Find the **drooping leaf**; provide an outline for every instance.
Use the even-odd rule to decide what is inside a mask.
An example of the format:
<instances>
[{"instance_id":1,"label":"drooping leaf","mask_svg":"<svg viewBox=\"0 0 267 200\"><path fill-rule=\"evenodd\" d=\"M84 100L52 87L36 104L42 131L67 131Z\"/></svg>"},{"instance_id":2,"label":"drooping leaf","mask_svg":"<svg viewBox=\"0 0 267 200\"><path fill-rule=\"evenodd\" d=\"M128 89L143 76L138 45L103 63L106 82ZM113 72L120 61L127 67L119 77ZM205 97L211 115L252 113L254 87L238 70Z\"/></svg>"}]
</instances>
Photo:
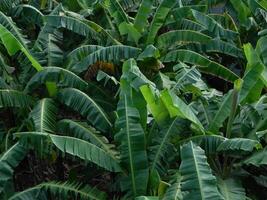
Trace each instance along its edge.
<instances>
[{"instance_id":1,"label":"drooping leaf","mask_svg":"<svg viewBox=\"0 0 267 200\"><path fill-rule=\"evenodd\" d=\"M81 199L82 200L90 199L97 200L103 200L107 199L107 195L106 193L99 190L95 187L91 187L87 185L83 186L83 185L79 183L59 182L49 182L47 183L43 183L40 185L43 190L49 193L54 197L60 198L61 199L65 199L70 197L71 196L77 198L77 197Z\"/></svg>"},{"instance_id":2,"label":"drooping leaf","mask_svg":"<svg viewBox=\"0 0 267 200\"><path fill-rule=\"evenodd\" d=\"M81 90L85 90L87 87L87 83L78 76L76 75L72 72L63 68L55 67L46 67L41 71L36 73L29 81L26 86L24 90L24 92L29 93L40 86L41 85L46 83L47 82L53 82L57 83L58 86L63 87L71 87L76 88Z\"/></svg>"},{"instance_id":3,"label":"drooping leaf","mask_svg":"<svg viewBox=\"0 0 267 200\"><path fill-rule=\"evenodd\" d=\"M63 42L63 33L57 30L56 29L53 33L49 34L48 33L47 46L47 50L46 48L47 54L47 66L62 66L63 62L63 53L64 55L62 48L59 46L62 46Z\"/></svg>"},{"instance_id":4,"label":"drooping leaf","mask_svg":"<svg viewBox=\"0 0 267 200\"><path fill-rule=\"evenodd\" d=\"M174 31L170 31L159 36L157 40L157 44L158 48L166 50L171 47L175 47L177 45L181 44L196 43L205 44L211 42L211 37L202 33L196 31L188 30L178 30Z\"/></svg>"},{"instance_id":5,"label":"drooping leaf","mask_svg":"<svg viewBox=\"0 0 267 200\"><path fill-rule=\"evenodd\" d=\"M3 13L0 10L0 24L5 27L8 31L10 31L12 35L14 35L17 40L22 44L22 46L26 47L26 46L29 42L21 32L21 31L15 24L12 20L13 19L7 16Z\"/></svg>"},{"instance_id":6,"label":"drooping leaf","mask_svg":"<svg viewBox=\"0 0 267 200\"><path fill-rule=\"evenodd\" d=\"M119 25L119 31L121 35L125 35L129 36L127 38L128 41L132 41L136 43L134 44L138 44L139 39L141 38L141 34L138 31L134 26L133 24L124 22Z\"/></svg>"},{"instance_id":7,"label":"drooping leaf","mask_svg":"<svg viewBox=\"0 0 267 200\"><path fill-rule=\"evenodd\" d=\"M240 89L239 100L242 104L243 103L246 101L253 101L258 100L258 99L260 96L263 88L263 84L261 80L260 79L261 74L263 71L263 67L261 67L261 65L254 67L245 74L243 78L243 82L241 90ZM247 100L248 99L250 100Z\"/></svg>"},{"instance_id":8,"label":"drooping leaf","mask_svg":"<svg viewBox=\"0 0 267 200\"><path fill-rule=\"evenodd\" d=\"M196 10L200 12L205 12L207 8L207 5L203 4L198 5L194 4L190 5L190 4L186 5L180 7L176 7L171 11L171 15L174 17L175 21L179 22L180 21L182 20L190 17L193 16L191 10L191 9Z\"/></svg>"},{"instance_id":9,"label":"drooping leaf","mask_svg":"<svg viewBox=\"0 0 267 200\"><path fill-rule=\"evenodd\" d=\"M84 140L89 141L94 144L100 147L104 150L115 156L115 151L111 148L113 147L109 142L107 139L94 129L86 124L86 123L77 122L72 120L66 119L62 119L64 120L60 120L57 124L57 130L65 135L73 136L74 137Z\"/></svg>"},{"instance_id":10,"label":"drooping leaf","mask_svg":"<svg viewBox=\"0 0 267 200\"><path fill-rule=\"evenodd\" d=\"M247 5L243 2L242 1L238 2L234 0L230 0L230 2L233 6L233 8L237 11L238 17L239 20L242 25L247 27L248 29L250 24L248 19L250 14L251 14L251 11Z\"/></svg>"},{"instance_id":11,"label":"drooping leaf","mask_svg":"<svg viewBox=\"0 0 267 200\"><path fill-rule=\"evenodd\" d=\"M177 50L169 52L163 59L163 62L182 62L194 65L199 66L200 70L206 73L212 74L219 77L232 82L239 78L238 77L235 73L234 73L222 65L213 61L212 61L205 57L195 52L188 50Z\"/></svg>"},{"instance_id":12,"label":"drooping leaf","mask_svg":"<svg viewBox=\"0 0 267 200\"><path fill-rule=\"evenodd\" d=\"M84 45L77 48L72 51L67 55L67 59L66 64L71 67L71 65L73 65L79 62L87 56L96 51L104 48L104 47L97 45Z\"/></svg>"},{"instance_id":13,"label":"drooping leaf","mask_svg":"<svg viewBox=\"0 0 267 200\"><path fill-rule=\"evenodd\" d=\"M191 141L195 144L199 146L204 150L206 155L212 155L217 154L217 149L220 145L222 142L226 140L226 138L218 135L198 135L196 136L190 137L186 139L180 141L178 144L181 145L189 141Z\"/></svg>"},{"instance_id":14,"label":"drooping leaf","mask_svg":"<svg viewBox=\"0 0 267 200\"><path fill-rule=\"evenodd\" d=\"M50 29L53 28L51 29L65 28L74 32L80 35L87 37L91 39L98 39L99 37L96 31L88 25L82 21L78 19L73 17L66 16L48 15L50 16L45 16L45 20L48 25L49 25Z\"/></svg>"},{"instance_id":15,"label":"drooping leaf","mask_svg":"<svg viewBox=\"0 0 267 200\"><path fill-rule=\"evenodd\" d=\"M0 38L3 44L7 50L9 55L13 56L15 54L19 51L22 51L29 60L34 68L38 71L41 71L43 68L37 60L32 56L30 52L27 48L26 45L22 44L16 37L16 36L11 33L7 28L0 24ZM53 83L46 83L48 90L52 97L55 92L55 87Z\"/></svg>"},{"instance_id":16,"label":"drooping leaf","mask_svg":"<svg viewBox=\"0 0 267 200\"><path fill-rule=\"evenodd\" d=\"M256 152L243 161L242 163L246 165L252 165L256 167L266 166L267 165L266 148L265 148L261 150Z\"/></svg>"},{"instance_id":17,"label":"drooping leaf","mask_svg":"<svg viewBox=\"0 0 267 200\"><path fill-rule=\"evenodd\" d=\"M34 186L36 187L29 188L21 192L15 194L8 199L9 200L19 200L36 199L41 198L45 200L47 200L47 198L40 190L40 186Z\"/></svg>"},{"instance_id":18,"label":"drooping leaf","mask_svg":"<svg viewBox=\"0 0 267 200\"><path fill-rule=\"evenodd\" d=\"M159 48L158 50L155 46L151 45L148 45L144 50L138 57L137 59L138 61L141 60L143 61L147 59L152 58L158 59L160 57L160 53Z\"/></svg>"},{"instance_id":19,"label":"drooping leaf","mask_svg":"<svg viewBox=\"0 0 267 200\"><path fill-rule=\"evenodd\" d=\"M19 143L17 143L11 147L1 155L0 160L0 197L4 199L8 197L12 194L14 188L13 187L13 174L15 169L24 158L26 156L27 150L24 146Z\"/></svg>"},{"instance_id":20,"label":"drooping leaf","mask_svg":"<svg viewBox=\"0 0 267 200\"><path fill-rule=\"evenodd\" d=\"M105 72L101 70L99 70L97 74L96 80L98 81L102 81L104 82L104 86L109 82L113 83L115 85L119 85L119 83L117 79L113 76L111 76Z\"/></svg>"},{"instance_id":21,"label":"drooping leaf","mask_svg":"<svg viewBox=\"0 0 267 200\"><path fill-rule=\"evenodd\" d=\"M9 107L19 107L17 108L30 107L33 103L33 99L32 97L25 94L19 91L6 89L1 89L0 92L0 108Z\"/></svg>"},{"instance_id":22,"label":"drooping leaf","mask_svg":"<svg viewBox=\"0 0 267 200\"><path fill-rule=\"evenodd\" d=\"M21 18L27 22L31 22L39 26L40 27L42 26L44 22L44 18L42 12L35 7L30 5L24 4L16 6L13 10L12 8L12 17L16 17L16 18L20 17Z\"/></svg>"},{"instance_id":23,"label":"drooping leaf","mask_svg":"<svg viewBox=\"0 0 267 200\"><path fill-rule=\"evenodd\" d=\"M8 12L9 11L15 6L21 3L22 0L16 0L12 1L8 0L4 0L0 2L0 11L4 12Z\"/></svg>"},{"instance_id":24,"label":"drooping leaf","mask_svg":"<svg viewBox=\"0 0 267 200\"><path fill-rule=\"evenodd\" d=\"M140 49L128 46L118 45L114 45L116 46L112 46L100 49L90 54L83 59L79 62L69 68L72 71L76 73L80 73L84 71L91 65L97 62L98 61L102 61L109 62L109 61L113 62L117 62L131 58L135 58L140 53Z\"/></svg>"},{"instance_id":25,"label":"drooping leaf","mask_svg":"<svg viewBox=\"0 0 267 200\"><path fill-rule=\"evenodd\" d=\"M141 71L137 65L136 61L134 59L130 59L125 62L124 61L123 72L123 78L127 80L131 86L132 87L137 91L138 91L140 87L146 84L150 84L153 87L155 87L155 84L148 79Z\"/></svg>"},{"instance_id":26,"label":"drooping leaf","mask_svg":"<svg viewBox=\"0 0 267 200\"><path fill-rule=\"evenodd\" d=\"M39 140L49 139L58 149L64 153L67 153L73 156L76 156L83 160L89 161L109 171L114 172L120 172L121 168L119 164L119 160L112 154L95 145L84 140L79 139L74 137L66 136L55 135L46 133L38 132L19 132L21 133L16 133L16 136L21 138L25 140L30 140L36 138Z\"/></svg>"},{"instance_id":27,"label":"drooping leaf","mask_svg":"<svg viewBox=\"0 0 267 200\"><path fill-rule=\"evenodd\" d=\"M95 127L101 131L105 132L109 131L112 126L112 125L106 114L102 108L91 98L88 95L81 91L77 89L73 88L67 88L59 91L57 96L59 101L64 104L76 111L78 112L83 116Z\"/></svg>"},{"instance_id":28,"label":"drooping leaf","mask_svg":"<svg viewBox=\"0 0 267 200\"><path fill-rule=\"evenodd\" d=\"M238 34L238 33L231 30L230 30L223 28L221 24L220 24L215 20L209 16L206 15L198 11L191 9L192 13L196 21L204 26L205 26L208 31L216 36L220 36L222 38L229 39L227 40L231 39L233 40L237 38Z\"/></svg>"},{"instance_id":29,"label":"drooping leaf","mask_svg":"<svg viewBox=\"0 0 267 200\"><path fill-rule=\"evenodd\" d=\"M267 63L267 51L266 47L267 49L266 43L267 37L265 36L262 37L261 36L257 42L257 45L255 51L256 49L257 54L261 56L259 57L261 57L264 64L265 66Z\"/></svg>"},{"instance_id":30,"label":"drooping leaf","mask_svg":"<svg viewBox=\"0 0 267 200\"><path fill-rule=\"evenodd\" d=\"M96 23L92 21L83 19L82 21L86 24L90 26L93 29L99 34L100 34L100 38L108 39L107 40L107 42L112 44L113 45L121 45L121 43L112 36L107 30Z\"/></svg>"},{"instance_id":31,"label":"drooping leaf","mask_svg":"<svg viewBox=\"0 0 267 200\"><path fill-rule=\"evenodd\" d=\"M217 151L220 152L228 152L229 154L234 153L235 153L238 155L252 152L254 149L258 149L261 148L261 144L258 141L245 138L231 138L233 139L228 139L224 141L218 146Z\"/></svg>"},{"instance_id":32,"label":"drooping leaf","mask_svg":"<svg viewBox=\"0 0 267 200\"><path fill-rule=\"evenodd\" d=\"M210 41L205 45L205 51L210 53L219 53L229 55L236 58L243 58L244 56L242 50L238 48L234 45L228 42L225 42L221 40L217 39L214 39Z\"/></svg>"},{"instance_id":33,"label":"drooping leaf","mask_svg":"<svg viewBox=\"0 0 267 200\"><path fill-rule=\"evenodd\" d=\"M22 51L27 57L30 61L33 67L38 71L39 71L43 69L41 65L38 62L23 45L17 40L15 36L2 25L0 23L0 37L2 42L7 50L9 54L9 55L13 55L19 51Z\"/></svg>"},{"instance_id":34,"label":"drooping leaf","mask_svg":"<svg viewBox=\"0 0 267 200\"><path fill-rule=\"evenodd\" d=\"M42 183L38 185L28 189L20 192L12 196L9 200L17 200L38 199L42 199L46 200L49 196L53 196L54 198L58 198L63 199L71 197L76 199L78 198L82 200L90 199L97 200L104 200L106 199L106 195L104 192L100 191L96 188L94 188L87 186L82 186L82 185L78 183L60 182L49 182L45 183Z\"/></svg>"}]
</instances>

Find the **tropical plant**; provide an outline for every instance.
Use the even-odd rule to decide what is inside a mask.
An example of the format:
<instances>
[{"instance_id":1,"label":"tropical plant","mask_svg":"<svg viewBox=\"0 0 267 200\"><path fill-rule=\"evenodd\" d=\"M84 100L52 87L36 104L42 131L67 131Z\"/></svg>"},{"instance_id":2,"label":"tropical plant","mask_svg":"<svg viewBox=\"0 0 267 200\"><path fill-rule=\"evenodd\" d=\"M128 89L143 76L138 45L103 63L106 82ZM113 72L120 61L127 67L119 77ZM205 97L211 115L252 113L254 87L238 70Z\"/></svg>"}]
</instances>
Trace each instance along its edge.
<instances>
[{"instance_id":1,"label":"tropical plant","mask_svg":"<svg viewBox=\"0 0 267 200\"><path fill-rule=\"evenodd\" d=\"M212 200L223 199L228 200L265 199L267 195L267 161L265 157L267 149L267 55L266 51L267 31L267 0L259 0L127 0L1 0L0 5L0 187L0 198L4 200L57 199L89 199L184 200L195 199Z\"/></svg>"}]
</instances>

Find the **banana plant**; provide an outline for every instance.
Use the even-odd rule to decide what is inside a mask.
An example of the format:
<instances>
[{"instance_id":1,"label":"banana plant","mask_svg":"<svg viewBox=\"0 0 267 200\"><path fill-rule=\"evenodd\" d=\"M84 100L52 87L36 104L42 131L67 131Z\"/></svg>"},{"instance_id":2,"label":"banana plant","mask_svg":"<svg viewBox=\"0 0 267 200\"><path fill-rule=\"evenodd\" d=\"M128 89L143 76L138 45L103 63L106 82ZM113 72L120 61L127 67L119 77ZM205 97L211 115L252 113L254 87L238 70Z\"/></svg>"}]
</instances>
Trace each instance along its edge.
<instances>
[{"instance_id":1,"label":"banana plant","mask_svg":"<svg viewBox=\"0 0 267 200\"><path fill-rule=\"evenodd\" d=\"M88 199L103 200L107 199L164 200L200 199L207 200L219 199L228 200L264 199L267 195L266 173L267 111L267 81L266 26L267 1L263 0L234 1L220 0L213 1L177 0L65 0L61 1L47 0L38 1L4 0L0 2L0 185L0 198L4 200L53 199Z\"/></svg>"}]
</instances>

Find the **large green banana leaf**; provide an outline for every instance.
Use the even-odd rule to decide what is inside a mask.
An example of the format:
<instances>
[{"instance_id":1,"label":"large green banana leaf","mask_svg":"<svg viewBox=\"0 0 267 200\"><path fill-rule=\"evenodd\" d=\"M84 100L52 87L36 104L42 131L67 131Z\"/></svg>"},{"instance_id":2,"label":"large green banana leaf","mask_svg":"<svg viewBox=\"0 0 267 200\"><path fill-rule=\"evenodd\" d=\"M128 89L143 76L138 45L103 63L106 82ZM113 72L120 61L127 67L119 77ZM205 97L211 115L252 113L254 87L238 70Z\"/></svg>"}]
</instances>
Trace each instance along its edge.
<instances>
[{"instance_id":1,"label":"large green banana leaf","mask_svg":"<svg viewBox=\"0 0 267 200\"><path fill-rule=\"evenodd\" d=\"M73 156L77 156L81 159L94 163L100 167L112 172L120 172L121 170L118 159L114 157L114 155L91 143L74 137L67 136L55 135L47 133L39 132L18 132L20 133L16 133L16 136L20 138L24 141L31 141L31 139L36 139L40 140L49 139L58 149L64 153L67 153Z\"/></svg>"},{"instance_id":2,"label":"large green banana leaf","mask_svg":"<svg viewBox=\"0 0 267 200\"><path fill-rule=\"evenodd\" d=\"M0 23L0 38L3 44L7 50L9 54L10 55L12 56L18 52L18 51L22 51L29 60L34 68L38 71L41 71L43 68L40 64L31 54L28 49L19 42L13 34L2 25ZM55 84L47 82L46 85L50 95L52 96L55 94L56 90Z\"/></svg>"},{"instance_id":3,"label":"large green banana leaf","mask_svg":"<svg viewBox=\"0 0 267 200\"><path fill-rule=\"evenodd\" d=\"M142 0L142 2L137 12L137 14L135 18L134 25L134 26L140 33L144 32L144 30L147 24L147 18L148 18L151 11L153 7L153 4L154 0Z\"/></svg>"},{"instance_id":4,"label":"large green banana leaf","mask_svg":"<svg viewBox=\"0 0 267 200\"><path fill-rule=\"evenodd\" d=\"M162 60L164 62L182 62L194 65L199 66L200 70L206 73L212 74L219 77L231 82L235 81L239 77L237 75L222 65L216 62L212 61L205 57L193 51L187 50L176 50L168 53Z\"/></svg>"},{"instance_id":5,"label":"large green banana leaf","mask_svg":"<svg viewBox=\"0 0 267 200\"><path fill-rule=\"evenodd\" d=\"M97 45L83 45L79 47L70 52L67 56L67 61L65 62L67 66L70 66L75 64L79 62L87 56L92 53L96 51L104 48L104 47Z\"/></svg>"},{"instance_id":6,"label":"large green banana leaf","mask_svg":"<svg viewBox=\"0 0 267 200\"><path fill-rule=\"evenodd\" d=\"M220 194L217 187L217 182L215 177L212 173L206 158L205 153L200 147L196 146L193 142L189 142L181 147L181 156L182 162L179 169L182 177L181 182L181 188L183 199L200 200L198 199L207 200L212 200L216 199L221 200L224 198Z\"/></svg>"},{"instance_id":7,"label":"large green banana leaf","mask_svg":"<svg viewBox=\"0 0 267 200\"><path fill-rule=\"evenodd\" d=\"M185 5L180 7L174 8L171 12L171 14L174 18L176 22L178 22L182 20L193 16L191 10L191 9L196 10L200 12L205 12L207 9L207 5L203 4L204 5L199 4L201 5L196 5L192 4L194 5Z\"/></svg>"},{"instance_id":8,"label":"large green banana leaf","mask_svg":"<svg viewBox=\"0 0 267 200\"><path fill-rule=\"evenodd\" d=\"M166 50L171 47L175 47L177 45L186 43L198 43L205 44L211 42L211 37L202 33L196 31L188 30L178 30L174 31L170 31L159 36L157 40L157 46L158 48Z\"/></svg>"},{"instance_id":9,"label":"large green banana leaf","mask_svg":"<svg viewBox=\"0 0 267 200\"><path fill-rule=\"evenodd\" d=\"M21 18L33 23L39 26L40 27L42 27L44 23L44 16L41 11L36 8L36 7L30 5L24 4L23 4L15 7L12 11L12 16L16 18L20 17Z\"/></svg>"},{"instance_id":10,"label":"large green banana leaf","mask_svg":"<svg viewBox=\"0 0 267 200\"><path fill-rule=\"evenodd\" d=\"M2 89L0 91L0 108L9 107L16 107L20 108L29 107L34 104L32 103L34 102L32 97L27 95L22 92L16 90Z\"/></svg>"},{"instance_id":11,"label":"large green banana leaf","mask_svg":"<svg viewBox=\"0 0 267 200\"><path fill-rule=\"evenodd\" d=\"M117 0L107 0L106 4L107 3L108 4L107 8L110 14L115 20L118 25L124 22L129 23L129 18L127 14L123 9L119 1Z\"/></svg>"},{"instance_id":12,"label":"large green banana leaf","mask_svg":"<svg viewBox=\"0 0 267 200\"><path fill-rule=\"evenodd\" d=\"M135 95L142 95L137 93L133 93L133 88L131 88L130 84L124 76L120 79L121 87L120 98L117 109L118 118L116 122L116 130L118 131L115 135L115 141L119 144L119 148L121 156L121 165L128 170L128 176L123 178L121 185L122 190L126 190L129 195L136 197L135 196L145 195L147 187L149 173L148 170L148 164L147 153L145 147L145 134L141 124L141 120L139 111L134 105ZM124 73L127 73L127 68L128 70L130 60L124 64Z\"/></svg>"},{"instance_id":13,"label":"large green banana leaf","mask_svg":"<svg viewBox=\"0 0 267 200\"><path fill-rule=\"evenodd\" d=\"M45 200L49 197L47 196L51 196L54 198L65 199L70 197L75 198L79 197L79 199L84 200L92 199L95 200L103 200L107 199L107 195L103 192L97 189L98 188L94 188L87 186L82 186L78 183L72 182L48 182L46 183L42 183L38 185L33 187L17 193L9 198L8 200L27 200L32 199Z\"/></svg>"},{"instance_id":14,"label":"large green banana leaf","mask_svg":"<svg viewBox=\"0 0 267 200\"><path fill-rule=\"evenodd\" d=\"M175 1L169 0L163 0L157 9L150 26L149 31L147 38L146 44L153 44L156 36L159 30L162 26L164 23L167 16L171 10L172 8L176 3Z\"/></svg>"},{"instance_id":15,"label":"large green banana leaf","mask_svg":"<svg viewBox=\"0 0 267 200\"><path fill-rule=\"evenodd\" d=\"M65 16L49 15L44 17L47 24L49 27L50 28L46 30L48 31L43 33L44 34L51 33L51 28L54 30L60 28L64 28L72 31L78 34L82 35L91 39L98 39L99 37L98 33L92 28L89 25L78 19L73 17ZM43 35L39 35L40 38Z\"/></svg>"},{"instance_id":16,"label":"large green banana leaf","mask_svg":"<svg viewBox=\"0 0 267 200\"><path fill-rule=\"evenodd\" d=\"M47 81L49 82L53 82L57 84L57 86L64 87L71 87L76 88L81 90L85 90L87 88L88 84L82 79L78 76L72 72L66 69L57 67L46 67L41 71L37 72L29 81L26 86L24 90L24 92L29 93L33 91L41 85L46 83Z\"/></svg>"},{"instance_id":17,"label":"large green banana leaf","mask_svg":"<svg viewBox=\"0 0 267 200\"><path fill-rule=\"evenodd\" d=\"M147 103L147 105L155 120L159 125L164 124L169 118L169 113L163 102L160 98L159 93L158 95L156 90L155 92L152 87L149 85L144 85L140 87L140 90L145 99Z\"/></svg>"},{"instance_id":18,"label":"large green banana leaf","mask_svg":"<svg viewBox=\"0 0 267 200\"><path fill-rule=\"evenodd\" d=\"M13 193L13 182L12 184L13 178L13 174L15 167L17 167L22 160L23 160L27 153L27 148L26 148L19 143L16 143L1 155L0 160L0 175L1 173L0 180L0 197L1 199L5 199Z\"/></svg>"},{"instance_id":19,"label":"large green banana leaf","mask_svg":"<svg viewBox=\"0 0 267 200\"><path fill-rule=\"evenodd\" d=\"M216 53L220 53L224 54L229 55L236 58L243 58L244 56L242 50L238 48L234 45L228 42L223 41L219 39L213 39L205 45L205 51L207 52Z\"/></svg>"},{"instance_id":20,"label":"large green banana leaf","mask_svg":"<svg viewBox=\"0 0 267 200\"><path fill-rule=\"evenodd\" d=\"M162 126L160 131L156 134L153 135L151 146L149 148L151 153L149 154L149 158L151 161L151 166L150 170L153 172L154 170L163 171L164 171L164 164L162 160L166 154L167 156L169 152L169 147L171 146L171 142L170 141L171 137L175 135L175 136L179 137L179 133L180 135L185 129L185 125L184 121L180 117L176 117L168 122L169 123L165 122L165 126Z\"/></svg>"},{"instance_id":21,"label":"large green banana leaf","mask_svg":"<svg viewBox=\"0 0 267 200\"><path fill-rule=\"evenodd\" d=\"M175 180L173 182L167 190L163 198L163 200L170 200L168 199L176 200L180 200L182 199L181 186L181 178L182 178L180 174L178 173L179 174L175 176Z\"/></svg>"},{"instance_id":22,"label":"large green banana leaf","mask_svg":"<svg viewBox=\"0 0 267 200\"><path fill-rule=\"evenodd\" d=\"M120 45L113 45L115 46L111 46L100 49L90 54L83 59L79 62L74 65L69 67L70 70L76 73L80 73L86 70L91 65L97 62L98 61L115 63L125 59L133 58L137 57L140 52L140 49L138 48L128 46Z\"/></svg>"},{"instance_id":23,"label":"large green banana leaf","mask_svg":"<svg viewBox=\"0 0 267 200\"><path fill-rule=\"evenodd\" d=\"M241 89L240 94L239 100L242 104L246 101L251 102L257 101L260 97L264 85L267 86L267 78L266 76L267 72L267 68L263 65L261 60L258 54L257 53L250 44L246 44L245 46L244 44L244 50L248 63L247 62L246 72L243 78L244 82Z\"/></svg>"},{"instance_id":24,"label":"large green banana leaf","mask_svg":"<svg viewBox=\"0 0 267 200\"><path fill-rule=\"evenodd\" d=\"M196 144L204 150L206 155L208 156L212 155L217 154L217 149L220 145L222 142L226 140L226 138L218 135L199 135L191 137L190 137L187 139L182 140L177 144L181 145L186 143L189 141L195 142L193 143Z\"/></svg>"},{"instance_id":25,"label":"large green banana leaf","mask_svg":"<svg viewBox=\"0 0 267 200\"><path fill-rule=\"evenodd\" d=\"M160 97L165 106L169 112L169 114L171 118L177 116L182 118L187 119L194 123L199 128L200 132L204 132L204 128L194 113L189 106L184 103L177 95L170 91L166 90L165 90L161 92Z\"/></svg>"},{"instance_id":26,"label":"large green banana leaf","mask_svg":"<svg viewBox=\"0 0 267 200\"><path fill-rule=\"evenodd\" d=\"M103 136L97 131L91 127L87 125L87 123L78 122L68 119L62 119L64 120L60 120L57 124L57 128L58 132L63 133L61 134L67 135L78 138L84 140L89 141L97 146L110 153L110 155L114 154L114 158L117 153L113 148L115 147L111 144L109 144L109 142L106 137Z\"/></svg>"},{"instance_id":27,"label":"large green banana leaf","mask_svg":"<svg viewBox=\"0 0 267 200\"><path fill-rule=\"evenodd\" d=\"M211 33L215 35L213 36L218 36L225 39L229 40L233 40L237 38L238 37L238 33L231 30L226 29L222 27L223 26L216 21L216 20L205 14L198 11L192 9L192 14L197 22L201 24L206 27L206 29Z\"/></svg>"},{"instance_id":28,"label":"large green banana leaf","mask_svg":"<svg viewBox=\"0 0 267 200\"><path fill-rule=\"evenodd\" d=\"M88 95L81 91L77 89L73 88L60 89L57 95L57 99L62 103L66 105L74 110L78 112L83 116L95 127L99 130L104 132L108 132L112 126L112 124L103 109L91 98Z\"/></svg>"},{"instance_id":29,"label":"large green banana leaf","mask_svg":"<svg viewBox=\"0 0 267 200\"><path fill-rule=\"evenodd\" d=\"M25 54L32 64L33 67L38 71L42 70L43 69L41 65L38 62L23 45L19 42L13 34L2 25L0 23L0 38L3 44L7 50L9 54L9 55L13 55L19 51L21 51Z\"/></svg>"},{"instance_id":30,"label":"large green banana leaf","mask_svg":"<svg viewBox=\"0 0 267 200\"><path fill-rule=\"evenodd\" d=\"M21 3L21 0L16 0L12 1L8 0L4 0L0 2L0 11L4 12L8 12L9 11L15 6L16 6Z\"/></svg>"},{"instance_id":31,"label":"large green banana leaf","mask_svg":"<svg viewBox=\"0 0 267 200\"><path fill-rule=\"evenodd\" d=\"M4 13L0 12L0 24L3 26L12 33L17 40L25 47L26 47L26 46L29 42L21 32L21 31L15 24L12 20L12 18L6 16Z\"/></svg>"},{"instance_id":32,"label":"large green banana leaf","mask_svg":"<svg viewBox=\"0 0 267 200\"><path fill-rule=\"evenodd\" d=\"M245 190L240 182L240 181L231 178L224 180L219 178L218 181L218 185L220 193L221 193L225 200L245 200L247 199L246 195Z\"/></svg>"},{"instance_id":33,"label":"large green banana leaf","mask_svg":"<svg viewBox=\"0 0 267 200\"><path fill-rule=\"evenodd\" d=\"M219 109L214 117L211 121L209 125L208 130L216 134L218 133L219 129L222 125L225 120L229 117L231 110L232 103L233 99L233 90L231 90L225 95L223 100L220 105Z\"/></svg>"},{"instance_id":34,"label":"large green banana leaf","mask_svg":"<svg viewBox=\"0 0 267 200\"><path fill-rule=\"evenodd\" d=\"M261 150L256 152L250 156L242 162L243 164L248 166L263 167L267 165L266 148L265 148Z\"/></svg>"},{"instance_id":35,"label":"large green banana leaf","mask_svg":"<svg viewBox=\"0 0 267 200\"><path fill-rule=\"evenodd\" d=\"M245 138L231 138L233 139L228 139L224 141L218 146L217 151L220 152L227 152L229 156L229 154L234 153L238 155L239 155L252 152L255 149L259 149L261 148L261 144L258 141Z\"/></svg>"}]
</instances>

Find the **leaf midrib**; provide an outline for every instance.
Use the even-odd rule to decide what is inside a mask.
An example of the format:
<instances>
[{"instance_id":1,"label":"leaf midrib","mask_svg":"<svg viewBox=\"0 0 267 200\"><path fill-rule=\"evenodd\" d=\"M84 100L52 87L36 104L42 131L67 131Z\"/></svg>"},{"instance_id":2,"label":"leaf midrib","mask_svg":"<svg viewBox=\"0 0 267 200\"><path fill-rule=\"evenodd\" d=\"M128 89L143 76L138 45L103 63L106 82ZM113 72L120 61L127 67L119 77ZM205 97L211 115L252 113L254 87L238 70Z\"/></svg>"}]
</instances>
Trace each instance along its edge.
<instances>
[{"instance_id":1,"label":"leaf midrib","mask_svg":"<svg viewBox=\"0 0 267 200\"><path fill-rule=\"evenodd\" d=\"M113 154L109 147L108 147L106 143L105 143L96 135L90 131L85 127L78 123L70 120L66 120L70 123L72 123L76 125L92 136L99 144L108 154L109 152L109 154L114 160L118 160L117 159Z\"/></svg>"},{"instance_id":2,"label":"leaf midrib","mask_svg":"<svg viewBox=\"0 0 267 200\"><path fill-rule=\"evenodd\" d=\"M41 101L41 111L40 115L41 113L40 118L40 132L46 132L43 127L43 123L44 113L45 102L46 100L45 99Z\"/></svg>"},{"instance_id":3,"label":"leaf midrib","mask_svg":"<svg viewBox=\"0 0 267 200\"><path fill-rule=\"evenodd\" d=\"M128 108L127 99L126 95L124 95L125 111L126 130L127 136L127 143L129 156L130 164L131 174L132 184L134 195L135 197L136 193L135 176L134 166L132 154L131 142L130 135L129 125L128 116Z\"/></svg>"},{"instance_id":4,"label":"leaf midrib","mask_svg":"<svg viewBox=\"0 0 267 200\"><path fill-rule=\"evenodd\" d=\"M200 190L201 198L202 200L206 199L204 197L204 195L202 191L202 183L200 179L200 175L198 167L198 163L196 158L195 156L195 152L192 144L191 142L190 146L192 153L193 160L194 162L197 175L197 179L199 184Z\"/></svg>"},{"instance_id":5,"label":"leaf midrib","mask_svg":"<svg viewBox=\"0 0 267 200\"><path fill-rule=\"evenodd\" d=\"M87 95L81 91L75 88L71 88L76 91L89 100L95 107L100 113L102 116L106 121L111 128L112 125L108 118L107 118L105 114L102 110L93 100L94 99L92 99Z\"/></svg>"}]
</instances>

